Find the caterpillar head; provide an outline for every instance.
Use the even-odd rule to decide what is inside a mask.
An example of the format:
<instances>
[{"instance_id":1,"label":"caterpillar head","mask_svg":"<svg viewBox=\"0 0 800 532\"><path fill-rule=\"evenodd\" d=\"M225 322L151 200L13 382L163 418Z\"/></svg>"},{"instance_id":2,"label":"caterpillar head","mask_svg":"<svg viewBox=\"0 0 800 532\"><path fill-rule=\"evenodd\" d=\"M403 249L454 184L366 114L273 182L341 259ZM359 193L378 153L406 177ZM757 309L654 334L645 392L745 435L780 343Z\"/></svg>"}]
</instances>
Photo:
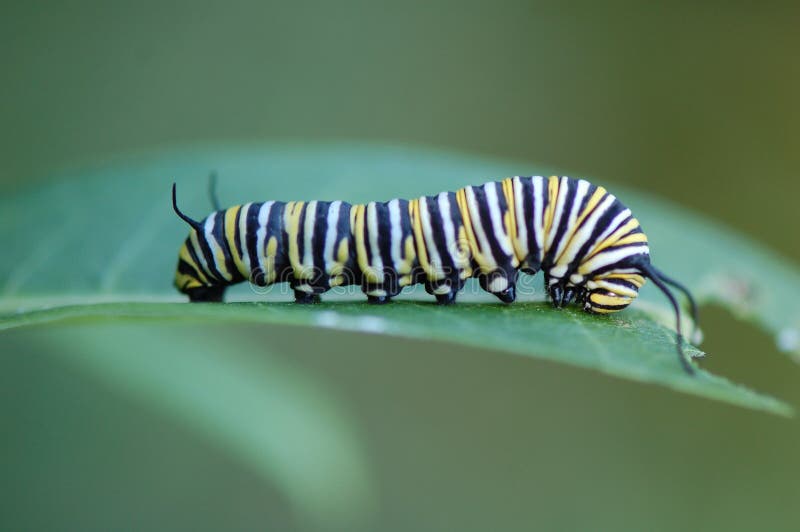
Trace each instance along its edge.
<instances>
[{"instance_id":1,"label":"caterpillar head","mask_svg":"<svg viewBox=\"0 0 800 532\"><path fill-rule=\"evenodd\" d=\"M638 295L638 291L645 281L644 277L638 273L631 273L627 271L611 271L591 280L586 283L586 293L584 305L584 310L603 314L617 312L631 304Z\"/></svg>"}]
</instances>

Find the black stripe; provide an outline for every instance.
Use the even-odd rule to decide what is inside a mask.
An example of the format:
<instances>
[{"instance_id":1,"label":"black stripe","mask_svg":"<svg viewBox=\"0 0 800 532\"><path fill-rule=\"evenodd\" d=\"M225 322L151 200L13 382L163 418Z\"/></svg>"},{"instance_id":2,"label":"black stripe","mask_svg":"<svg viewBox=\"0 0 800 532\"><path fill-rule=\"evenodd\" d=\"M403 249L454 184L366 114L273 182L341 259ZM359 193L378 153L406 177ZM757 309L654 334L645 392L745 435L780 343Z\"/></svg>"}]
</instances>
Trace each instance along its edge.
<instances>
[{"instance_id":1,"label":"black stripe","mask_svg":"<svg viewBox=\"0 0 800 532\"><path fill-rule=\"evenodd\" d=\"M512 278L511 273L514 269L511 264L510 256L504 253L495 235L494 228L491 218L488 200L483 187L472 187L475 194L476 202L478 206L480 220L485 234L490 244L490 250L497 264L497 269L506 273L507 277ZM505 202L501 187L495 182L491 182L486 184L495 187L496 194L500 203L501 210L500 214L501 224L504 213L502 207ZM499 194L496 192L500 188Z\"/></svg>"},{"instance_id":2,"label":"black stripe","mask_svg":"<svg viewBox=\"0 0 800 532\"><path fill-rule=\"evenodd\" d=\"M314 224L314 233L312 239L312 255L315 271L315 275L312 281L312 286L323 286L328 287L329 273L326 268L324 254L325 239L327 235L328 225L327 221L330 208L330 202L324 201L317 201L316 218Z\"/></svg>"},{"instance_id":3,"label":"black stripe","mask_svg":"<svg viewBox=\"0 0 800 532\"><path fill-rule=\"evenodd\" d=\"M631 303L629 302L623 303L619 305L606 305L598 304L593 302L589 298L589 302L591 307L599 309L610 310L621 310L627 307Z\"/></svg>"},{"instance_id":4,"label":"black stripe","mask_svg":"<svg viewBox=\"0 0 800 532\"><path fill-rule=\"evenodd\" d=\"M561 214L553 241L543 262L546 267L550 267L557 258L556 254L560 245L566 234L569 224L570 215L574 206L577 187L577 183L569 179L560 179L559 184L559 196L562 196L562 186L566 186L567 190Z\"/></svg>"},{"instance_id":5,"label":"black stripe","mask_svg":"<svg viewBox=\"0 0 800 532\"><path fill-rule=\"evenodd\" d=\"M214 237L223 253L225 262L225 266L227 270L231 275L232 279L230 283L240 282L243 278L239 272L233 260L233 256L226 237L226 211L218 211L215 215L215 225L213 233Z\"/></svg>"},{"instance_id":6,"label":"black stripe","mask_svg":"<svg viewBox=\"0 0 800 532\"><path fill-rule=\"evenodd\" d=\"M234 239L235 251L236 255L241 262L244 262L243 252L240 239L241 237L240 224L243 208L244 207L240 207L236 215L235 220L235 226Z\"/></svg>"},{"instance_id":7,"label":"black stripe","mask_svg":"<svg viewBox=\"0 0 800 532\"><path fill-rule=\"evenodd\" d=\"M606 230L608 226L618 214L627 208L616 199L609 207L599 218L591 229L591 235L577 253L575 259L568 266L565 278L575 272L583 261L591 248L595 246L595 240ZM609 193L606 193L598 204L598 206L604 202ZM590 272L583 277L589 278L596 273ZM580 225L582 229L587 222L589 217ZM603 242L597 242L598 247Z\"/></svg>"},{"instance_id":8,"label":"black stripe","mask_svg":"<svg viewBox=\"0 0 800 532\"><path fill-rule=\"evenodd\" d=\"M433 242L425 241L428 254L429 262L431 257L430 246L433 245L441 260L440 266L446 277L452 278L457 277L457 272L455 268L455 264L450 255L447 248L447 244L443 226L444 222L442 214L440 210L437 196L426 197L426 202L433 240Z\"/></svg>"},{"instance_id":9,"label":"black stripe","mask_svg":"<svg viewBox=\"0 0 800 532\"><path fill-rule=\"evenodd\" d=\"M259 272L258 267L257 232L259 228L258 220L258 216L263 203L252 203L248 209L246 216L245 242L250 265L250 279L256 284L262 286L263 276L263 272Z\"/></svg>"},{"instance_id":10,"label":"black stripe","mask_svg":"<svg viewBox=\"0 0 800 532\"><path fill-rule=\"evenodd\" d=\"M545 177L541 177L542 183L541 195L536 198L533 181L530 182L531 190L529 207L530 213L530 220L529 225L530 233L529 237L531 253L536 253L533 257L536 263L541 267L541 262L538 257L543 250L546 242L547 237L545 223L545 213L549 203L549 178ZM541 247L536 240L535 222L534 218L535 214L535 202L541 202L540 214L541 218L540 222L542 226L542 238Z\"/></svg>"},{"instance_id":11,"label":"black stripe","mask_svg":"<svg viewBox=\"0 0 800 532\"><path fill-rule=\"evenodd\" d=\"M339 218L337 222L337 232L336 241L334 247L334 256L338 258L338 250L342 240L347 240L348 244L348 255L343 270L343 274L345 278L344 285L356 284L358 281L358 272L355 251L355 242L352 228L350 222L350 213L353 206L346 202L342 202L339 213Z\"/></svg>"},{"instance_id":12,"label":"black stripe","mask_svg":"<svg viewBox=\"0 0 800 532\"><path fill-rule=\"evenodd\" d=\"M308 206L310 202L303 202L298 219L298 229L296 235L296 243L298 250L298 260L301 265L303 264L305 245L305 217L308 211Z\"/></svg>"},{"instance_id":13,"label":"black stripe","mask_svg":"<svg viewBox=\"0 0 800 532\"><path fill-rule=\"evenodd\" d=\"M392 228L390 211L387 202L380 202L375 204L378 233L377 237L377 241L381 257L384 267L384 282L393 287L396 282L398 275L393 263L391 255L391 240Z\"/></svg>"},{"instance_id":14,"label":"black stripe","mask_svg":"<svg viewBox=\"0 0 800 532\"><path fill-rule=\"evenodd\" d=\"M186 275L200 282L200 275L197 268L191 264L182 259L179 259L178 265L177 269L179 273ZM181 287L178 287L182 290L185 285Z\"/></svg>"},{"instance_id":15,"label":"black stripe","mask_svg":"<svg viewBox=\"0 0 800 532\"><path fill-rule=\"evenodd\" d=\"M215 216L215 214L211 214L201 222L202 231L197 231L198 243L206 263L206 268L210 274L210 277L215 278L223 284L227 282L222 275L216 268L214 258L214 252L211 247L211 245L207 240L205 234L205 226L208 219ZM213 235L213 229L212 231L212 237Z\"/></svg>"},{"instance_id":16,"label":"black stripe","mask_svg":"<svg viewBox=\"0 0 800 532\"><path fill-rule=\"evenodd\" d=\"M456 194L452 192L447 192L447 196L450 204L450 216L454 230L454 238L456 243L457 249L453 251L460 253L467 253L470 260L471 269L474 271L477 265L475 263L474 258L469 251L469 246L468 242L461 242L459 239L459 228L464 225L464 221L458 205ZM456 277L460 278L462 270L458 269Z\"/></svg>"},{"instance_id":17,"label":"black stripe","mask_svg":"<svg viewBox=\"0 0 800 532\"><path fill-rule=\"evenodd\" d=\"M400 246L400 255L403 260L407 260L408 258L405 247L405 242L409 235L411 236L413 241L413 232L409 210L409 201L404 199L399 199L398 204L400 216L400 223L402 231ZM415 252L412 266L412 270L419 266L419 261Z\"/></svg>"},{"instance_id":18,"label":"black stripe","mask_svg":"<svg viewBox=\"0 0 800 532\"><path fill-rule=\"evenodd\" d=\"M286 202L275 202L270 212L267 222L267 228L266 237L264 241L264 249L259 251L266 257L266 248L272 235L276 238L277 244L274 259L274 267L276 274L276 282L285 282L293 277L293 272L288 257L288 234L284 222L286 207Z\"/></svg>"}]
</instances>

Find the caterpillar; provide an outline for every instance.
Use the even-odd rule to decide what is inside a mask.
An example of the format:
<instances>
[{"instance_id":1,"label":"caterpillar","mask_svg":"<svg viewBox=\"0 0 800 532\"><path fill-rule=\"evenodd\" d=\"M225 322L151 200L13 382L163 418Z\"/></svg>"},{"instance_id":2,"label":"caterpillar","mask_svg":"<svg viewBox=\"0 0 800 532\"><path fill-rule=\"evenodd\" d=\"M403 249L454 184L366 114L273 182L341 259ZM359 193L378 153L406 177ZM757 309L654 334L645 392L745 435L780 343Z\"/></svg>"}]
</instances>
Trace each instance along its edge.
<instances>
[{"instance_id":1,"label":"caterpillar","mask_svg":"<svg viewBox=\"0 0 800 532\"><path fill-rule=\"evenodd\" d=\"M211 184L211 198L216 210L199 222L179 210L175 183L172 189L173 211L193 229L180 248L174 285L193 302L221 302L226 287L247 280L259 286L288 281L298 303L314 303L321 294L336 286L359 285L370 303L387 303L405 287L421 283L440 305L453 304L466 279L476 277L482 289L496 296L503 303L515 302L517 274L544 272L545 291L556 309L575 303L589 313L606 314L623 310L635 299L646 278L651 280L669 301L675 313L677 354L687 373L695 370L683 350L680 307L668 284L687 296L696 325L697 305L689 290L651 265L647 237L629 209L604 187L568 177L514 177L430 196L353 205L343 201L278 201L252 202L220 210Z\"/></svg>"}]
</instances>

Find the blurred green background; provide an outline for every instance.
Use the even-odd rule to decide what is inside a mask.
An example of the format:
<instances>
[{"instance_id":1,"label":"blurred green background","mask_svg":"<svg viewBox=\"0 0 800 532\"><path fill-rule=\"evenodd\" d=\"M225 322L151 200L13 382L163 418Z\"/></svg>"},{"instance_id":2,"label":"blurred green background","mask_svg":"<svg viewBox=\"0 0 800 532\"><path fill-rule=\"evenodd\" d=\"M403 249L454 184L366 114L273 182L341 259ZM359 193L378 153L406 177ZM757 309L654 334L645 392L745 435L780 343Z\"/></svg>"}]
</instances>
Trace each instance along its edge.
<instances>
[{"instance_id":1,"label":"blurred green background","mask_svg":"<svg viewBox=\"0 0 800 532\"><path fill-rule=\"evenodd\" d=\"M95 165L125 154L199 143L277 140L368 140L437 147L535 162L575 174L640 187L716 218L800 263L797 213L800 122L800 10L795 3L708 2L628 3L437 2L165 3L53 2L4 5L0 34L3 82L0 86L0 192L46 184L64 169ZM192 348L187 338L210 336L235 345L269 345L271 356L329 398L355 437L373 498L355 517L307 520L289 504L282 481L258 474L198 426L84 370L69 355L84 350L65 327L13 331L0 336L1 522L2 528L125 529L165 528L254 529L350 528L392 530L648 529L789 530L797 528L800 461L797 423L553 364L433 344L311 331L275 327L127 324L75 323L83 337L111 338L105 348L113 359L121 344L146 334L159 340L153 358ZM800 406L800 369L774 348L772 340L716 308L705 309L706 352L717 353L705 366Z\"/></svg>"}]
</instances>

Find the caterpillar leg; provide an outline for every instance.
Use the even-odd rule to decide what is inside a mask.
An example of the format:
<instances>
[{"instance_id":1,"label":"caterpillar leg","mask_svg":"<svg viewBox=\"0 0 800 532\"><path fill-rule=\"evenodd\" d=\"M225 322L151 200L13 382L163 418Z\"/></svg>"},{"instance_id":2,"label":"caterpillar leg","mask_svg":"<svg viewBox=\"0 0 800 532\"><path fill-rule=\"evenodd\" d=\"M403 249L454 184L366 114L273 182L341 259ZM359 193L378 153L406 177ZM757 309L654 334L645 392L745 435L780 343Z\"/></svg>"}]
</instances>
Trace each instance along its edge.
<instances>
[{"instance_id":1,"label":"caterpillar leg","mask_svg":"<svg viewBox=\"0 0 800 532\"><path fill-rule=\"evenodd\" d=\"M320 303L321 299L319 295L313 293L300 290L294 290L295 302L301 304L311 304Z\"/></svg>"},{"instance_id":2,"label":"caterpillar leg","mask_svg":"<svg viewBox=\"0 0 800 532\"><path fill-rule=\"evenodd\" d=\"M455 303L456 301L458 291L463 287L463 282L459 280L444 279L439 281L427 282L425 284L426 291L430 294L435 296L438 305L450 305Z\"/></svg>"},{"instance_id":3,"label":"caterpillar leg","mask_svg":"<svg viewBox=\"0 0 800 532\"><path fill-rule=\"evenodd\" d=\"M494 295L504 303L509 304L513 303L516 298L515 278L511 278L503 272L499 270L488 275L479 275L479 284L484 290Z\"/></svg>"},{"instance_id":4,"label":"caterpillar leg","mask_svg":"<svg viewBox=\"0 0 800 532\"><path fill-rule=\"evenodd\" d=\"M364 283L362 286L362 290L367 297L368 302L371 304L385 304L390 302L392 297L400 292L393 279L386 279L386 282L382 283Z\"/></svg>"},{"instance_id":5,"label":"caterpillar leg","mask_svg":"<svg viewBox=\"0 0 800 532\"><path fill-rule=\"evenodd\" d=\"M203 286L195 288L187 289L185 293L189 296L190 302L222 302L225 289L225 286Z\"/></svg>"},{"instance_id":6,"label":"caterpillar leg","mask_svg":"<svg viewBox=\"0 0 800 532\"><path fill-rule=\"evenodd\" d=\"M552 304L555 308L561 308L565 305L564 301L565 297L565 292L564 288L559 284L555 284L550 286L548 292L550 296Z\"/></svg>"},{"instance_id":7,"label":"caterpillar leg","mask_svg":"<svg viewBox=\"0 0 800 532\"><path fill-rule=\"evenodd\" d=\"M510 304L514 302L516 298L516 294L515 285L511 284L507 289L501 292L493 294L500 299L503 303Z\"/></svg>"}]
</instances>

